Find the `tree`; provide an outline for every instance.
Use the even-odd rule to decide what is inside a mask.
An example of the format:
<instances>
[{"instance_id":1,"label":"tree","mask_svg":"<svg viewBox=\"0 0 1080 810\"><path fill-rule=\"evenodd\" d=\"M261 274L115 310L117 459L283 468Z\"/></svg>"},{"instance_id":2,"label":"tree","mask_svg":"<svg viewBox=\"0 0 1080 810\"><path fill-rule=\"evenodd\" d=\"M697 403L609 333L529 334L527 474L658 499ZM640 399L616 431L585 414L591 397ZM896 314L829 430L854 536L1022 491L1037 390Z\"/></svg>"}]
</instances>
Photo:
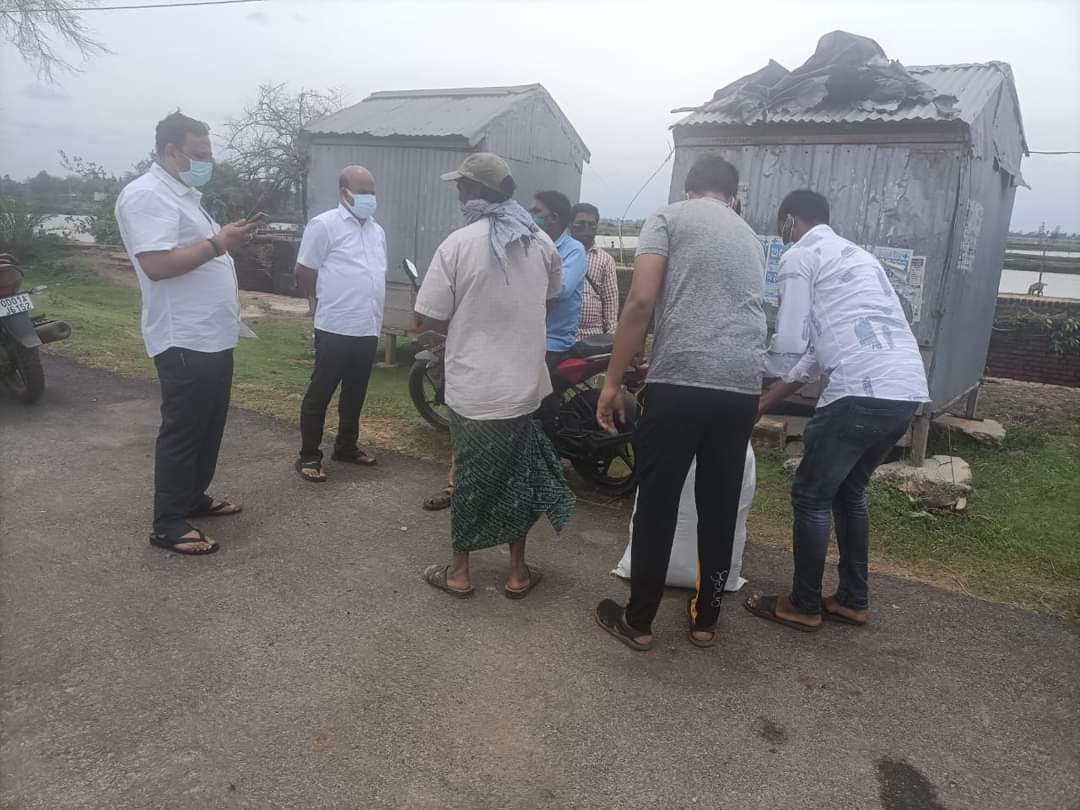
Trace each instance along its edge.
<instances>
[{"instance_id":1,"label":"tree","mask_svg":"<svg viewBox=\"0 0 1080 810\"><path fill-rule=\"evenodd\" d=\"M265 186L266 196L260 207L269 208L290 198L296 199L304 221L307 221L307 179L309 167L309 151L301 134L309 123L339 110L343 105L340 90L317 91L301 88L296 94L289 91L286 83L267 82L259 86L254 102L246 106L239 117L226 122L228 161L243 180Z\"/></svg>"},{"instance_id":2,"label":"tree","mask_svg":"<svg viewBox=\"0 0 1080 810\"><path fill-rule=\"evenodd\" d=\"M93 3L95 0L0 0L0 35L13 44L24 61L34 68L39 78L55 84L57 71L78 72L78 68L59 55L56 49L59 45L77 48L84 60L99 54L109 53L108 48L101 42L93 38L91 31L83 22L79 13L73 9Z\"/></svg>"}]
</instances>

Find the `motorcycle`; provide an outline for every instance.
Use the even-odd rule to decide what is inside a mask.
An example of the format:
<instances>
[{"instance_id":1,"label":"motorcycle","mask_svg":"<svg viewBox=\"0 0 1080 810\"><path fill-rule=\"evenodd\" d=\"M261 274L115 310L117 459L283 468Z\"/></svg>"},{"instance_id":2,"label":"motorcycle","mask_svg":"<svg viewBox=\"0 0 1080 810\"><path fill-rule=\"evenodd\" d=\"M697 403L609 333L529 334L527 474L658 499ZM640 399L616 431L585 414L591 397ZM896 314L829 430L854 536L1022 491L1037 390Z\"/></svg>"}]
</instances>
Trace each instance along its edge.
<instances>
[{"instance_id":1,"label":"motorcycle","mask_svg":"<svg viewBox=\"0 0 1080 810\"><path fill-rule=\"evenodd\" d=\"M39 350L40 345L65 339L71 335L71 326L64 321L47 319L44 315L32 316L33 305L31 297L44 291L47 287L39 286L26 291L19 291L24 275L11 254L0 254L0 383L18 400L25 403L34 403L44 394L45 380Z\"/></svg>"},{"instance_id":2,"label":"motorcycle","mask_svg":"<svg viewBox=\"0 0 1080 810\"><path fill-rule=\"evenodd\" d=\"M636 484L633 448L630 438L638 410L636 395L644 385L648 367L644 363L631 365L623 374L626 424L618 426L621 432L611 435L602 429L595 417L603 377L606 373L613 345L613 336L595 336L580 341L552 371L553 396L559 404L552 418L541 419L543 427L561 456L569 460L579 475L599 489L614 495L630 493ZM449 430L449 421L444 396L444 368L445 336L426 331L417 338L424 349L416 355L409 377L410 398L420 415L436 429ZM414 264L406 258L402 266L414 289L419 290L419 276Z\"/></svg>"}]
</instances>

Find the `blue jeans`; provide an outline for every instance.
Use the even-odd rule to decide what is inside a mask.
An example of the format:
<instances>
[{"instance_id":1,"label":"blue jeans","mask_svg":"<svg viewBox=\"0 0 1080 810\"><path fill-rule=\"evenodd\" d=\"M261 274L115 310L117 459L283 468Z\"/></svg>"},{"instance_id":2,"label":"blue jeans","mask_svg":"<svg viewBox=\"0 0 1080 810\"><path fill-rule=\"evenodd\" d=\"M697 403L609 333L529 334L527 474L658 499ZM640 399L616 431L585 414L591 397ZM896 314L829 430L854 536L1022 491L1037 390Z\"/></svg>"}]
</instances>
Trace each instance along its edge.
<instances>
[{"instance_id":1,"label":"blue jeans","mask_svg":"<svg viewBox=\"0 0 1080 810\"><path fill-rule=\"evenodd\" d=\"M868 607L867 567L870 527L864 492L872 474L906 431L919 403L856 397L845 397L817 410L808 424L804 434L805 451L792 488L794 572L791 600L796 609L809 615L821 612L821 585L830 536L830 520L835 519L839 559L839 587L835 597L845 606L859 611Z\"/></svg>"}]
</instances>

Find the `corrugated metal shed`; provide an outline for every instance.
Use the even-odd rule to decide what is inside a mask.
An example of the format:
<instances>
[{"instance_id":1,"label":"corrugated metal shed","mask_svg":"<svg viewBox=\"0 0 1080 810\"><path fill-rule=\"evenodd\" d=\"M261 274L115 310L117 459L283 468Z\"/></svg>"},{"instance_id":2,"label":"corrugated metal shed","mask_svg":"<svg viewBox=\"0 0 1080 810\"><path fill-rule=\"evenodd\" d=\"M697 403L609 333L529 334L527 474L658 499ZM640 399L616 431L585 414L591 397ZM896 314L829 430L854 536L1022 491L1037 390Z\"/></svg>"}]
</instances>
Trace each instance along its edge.
<instances>
[{"instance_id":1,"label":"corrugated metal shed","mask_svg":"<svg viewBox=\"0 0 1080 810\"><path fill-rule=\"evenodd\" d=\"M513 111L534 97L542 100L562 124L566 134L577 146L586 161L590 157L587 147L545 88L540 83L519 86L376 92L359 103L310 124L306 130L313 134L363 135L375 137L449 138L463 140L471 147L477 147L495 120Z\"/></svg>"},{"instance_id":2,"label":"corrugated metal shed","mask_svg":"<svg viewBox=\"0 0 1080 810\"><path fill-rule=\"evenodd\" d=\"M387 233L391 278L404 282L399 266L403 258L412 258L423 273L439 243L462 221L454 185L440 182L439 175L457 168L469 152L492 151L508 161L517 185L517 199L525 203L539 190L556 189L576 201L579 195L583 162L589 159L589 150L549 94L539 83L519 86L378 92L359 103L309 125L305 134L311 145L307 205L313 215L339 204L338 177L342 168L353 163L366 166L375 176L379 203L376 217Z\"/></svg>"},{"instance_id":3,"label":"corrugated metal shed","mask_svg":"<svg viewBox=\"0 0 1080 810\"><path fill-rule=\"evenodd\" d=\"M955 99L953 105L905 101L892 111L874 110L869 102L841 105L827 101L798 112L770 108L757 120L745 122L734 112L712 112L702 105L672 127L676 148L671 189L672 202L682 197L685 177L694 160L702 154L719 154L738 168L745 218L759 235L775 235L777 210L783 197L792 190L809 187L830 199L832 225L839 234L863 246L900 249L924 258L920 316L912 325L927 364L933 412L939 411L978 386L983 373L1016 186L1022 184L1019 166L1027 148L1012 71L1003 61L990 63L904 67L907 72L943 96Z\"/></svg>"}]
</instances>

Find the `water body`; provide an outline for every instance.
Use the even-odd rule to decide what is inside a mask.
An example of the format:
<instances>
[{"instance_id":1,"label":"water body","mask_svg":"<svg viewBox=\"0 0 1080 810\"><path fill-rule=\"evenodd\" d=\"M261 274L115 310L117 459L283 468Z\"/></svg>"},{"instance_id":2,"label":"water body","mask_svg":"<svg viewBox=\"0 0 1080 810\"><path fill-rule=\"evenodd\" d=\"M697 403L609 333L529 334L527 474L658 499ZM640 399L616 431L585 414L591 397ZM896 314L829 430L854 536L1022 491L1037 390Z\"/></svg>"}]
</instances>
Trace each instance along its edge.
<instances>
[{"instance_id":1,"label":"water body","mask_svg":"<svg viewBox=\"0 0 1080 810\"><path fill-rule=\"evenodd\" d=\"M1080 299L1080 275L1074 275L1054 273L1043 273L1043 281L1046 285L1044 295L1050 297ZM1026 294L1030 286L1039 280L1037 272L1010 270L1003 270L999 286L999 292L1003 293ZM595 240L600 247L615 249L619 247L619 237L615 235L598 235ZM637 249L638 236L622 236L622 248L629 250ZM1075 256L1078 254L1065 252L1047 252L1047 256ZM1041 251L1031 250L1014 251L1041 257Z\"/></svg>"}]
</instances>

